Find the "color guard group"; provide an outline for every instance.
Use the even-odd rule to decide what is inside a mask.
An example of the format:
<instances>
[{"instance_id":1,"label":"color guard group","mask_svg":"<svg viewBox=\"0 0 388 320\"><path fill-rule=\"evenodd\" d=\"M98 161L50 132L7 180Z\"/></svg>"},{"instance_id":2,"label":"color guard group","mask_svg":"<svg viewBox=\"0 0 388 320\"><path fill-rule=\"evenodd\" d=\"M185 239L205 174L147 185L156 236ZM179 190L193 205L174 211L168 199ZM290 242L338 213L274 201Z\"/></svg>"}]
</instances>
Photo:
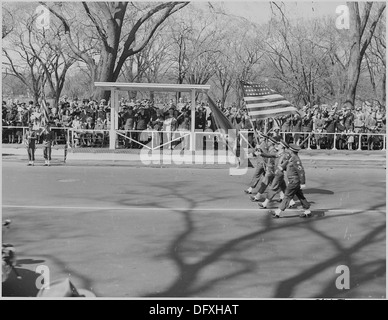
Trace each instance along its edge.
<instances>
[{"instance_id":1,"label":"color guard group","mask_svg":"<svg viewBox=\"0 0 388 320\"><path fill-rule=\"evenodd\" d=\"M270 202L274 200L275 196L279 193L280 205L277 209L272 211L273 218L279 218L287 208L296 208L296 204L293 199L295 195L299 200L304 210L300 217L305 218L311 217L310 204L305 197L302 190L306 188L306 180L304 168L298 154L301 148L295 144L288 144L277 136L273 137L259 133L257 139L258 142L253 153L257 158L257 165L249 187L243 191L250 196L251 201L257 202L260 209L267 209ZM266 198L263 202L259 202L266 190L267 190ZM253 192L258 187L256 195L252 196Z\"/></svg>"}]
</instances>

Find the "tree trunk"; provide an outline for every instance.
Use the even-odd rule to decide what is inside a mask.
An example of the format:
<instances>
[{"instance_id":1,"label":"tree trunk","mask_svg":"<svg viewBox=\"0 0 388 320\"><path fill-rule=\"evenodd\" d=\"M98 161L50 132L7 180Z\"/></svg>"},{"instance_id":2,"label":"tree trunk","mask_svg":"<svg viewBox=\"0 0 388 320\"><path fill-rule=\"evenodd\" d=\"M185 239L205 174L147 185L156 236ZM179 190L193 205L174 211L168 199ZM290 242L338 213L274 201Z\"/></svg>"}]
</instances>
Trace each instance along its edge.
<instances>
[{"instance_id":1,"label":"tree trunk","mask_svg":"<svg viewBox=\"0 0 388 320\"><path fill-rule=\"evenodd\" d=\"M359 13L358 3L348 3L349 7L350 15L352 23L350 25L351 38L353 42L350 49L350 54L347 71L347 79L345 93L345 105L352 108L354 107L355 98L356 94L356 90L359 78L360 72L361 63L360 44L362 35L360 30L361 26L361 21Z\"/></svg>"},{"instance_id":2,"label":"tree trunk","mask_svg":"<svg viewBox=\"0 0 388 320\"><path fill-rule=\"evenodd\" d=\"M359 79L362 60L366 49L369 45L378 21L380 18L385 8L385 4L381 5L375 17L371 19L371 23L369 28L367 34L363 37L367 28L367 24L373 3L369 2L365 3L363 13L361 18L359 11L359 6L357 2L346 2L349 8L351 25L350 26L351 38L353 42L351 46L347 74L347 80L345 96L345 105L354 108L357 86Z\"/></svg>"},{"instance_id":3,"label":"tree trunk","mask_svg":"<svg viewBox=\"0 0 388 320\"><path fill-rule=\"evenodd\" d=\"M360 72L361 60L359 48L359 45L354 44L351 50L350 58L349 63L348 69L348 73L345 98L345 105L346 105L352 108L354 107L357 86L359 78Z\"/></svg>"}]
</instances>

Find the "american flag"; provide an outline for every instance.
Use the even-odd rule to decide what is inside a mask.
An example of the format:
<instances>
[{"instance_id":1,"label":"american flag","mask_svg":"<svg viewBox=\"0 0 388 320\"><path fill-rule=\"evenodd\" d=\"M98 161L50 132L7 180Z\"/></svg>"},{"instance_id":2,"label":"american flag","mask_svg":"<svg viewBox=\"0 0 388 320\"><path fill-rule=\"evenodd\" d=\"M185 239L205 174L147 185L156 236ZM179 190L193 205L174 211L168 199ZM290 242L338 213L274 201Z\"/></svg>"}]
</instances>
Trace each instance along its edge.
<instances>
[{"instance_id":1,"label":"american flag","mask_svg":"<svg viewBox=\"0 0 388 320\"><path fill-rule=\"evenodd\" d=\"M297 108L295 107L281 95L269 88L265 85L261 83L257 84L254 84L241 81L241 85L243 90L244 100L246 103L248 114L252 119L261 119L272 118L291 113L297 112Z\"/></svg>"},{"instance_id":2,"label":"american flag","mask_svg":"<svg viewBox=\"0 0 388 320\"><path fill-rule=\"evenodd\" d=\"M45 124L49 123L49 112L48 107L44 98L41 101L41 111L43 114L43 119L42 119L44 123Z\"/></svg>"}]
</instances>

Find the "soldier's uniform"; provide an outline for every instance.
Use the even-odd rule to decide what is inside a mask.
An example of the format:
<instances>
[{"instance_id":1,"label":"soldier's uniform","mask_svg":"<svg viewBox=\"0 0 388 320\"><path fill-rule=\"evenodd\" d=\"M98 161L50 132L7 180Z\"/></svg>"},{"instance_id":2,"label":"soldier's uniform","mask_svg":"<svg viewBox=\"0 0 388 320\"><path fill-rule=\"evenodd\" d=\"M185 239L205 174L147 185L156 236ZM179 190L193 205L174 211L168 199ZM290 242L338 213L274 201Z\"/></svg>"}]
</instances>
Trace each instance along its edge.
<instances>
[{"instance_id":1,"label":"soldier's uniform","mask_svg":"<svg viewBox=\"0 0 388 320\"><path fill-rule=\"evenodd\" d=\"M51 130L49 126L46 126L46 127L42 133L41 134L42 138L43 136L43 153L45 161L45 166L50 166L51 157L52 151L52 145L54 138L54 134Z\"/></svg>"},{"instance_id":2,"label":"soldier's uniform","mask_svg":"<svg viewBox=\"0 0 388 320\"><path fill-rule=\"evenodd\" d=\"M288 145L285 141L280 141L278 145L282 145L284 149L282 149L274 155L267 154L267 155L262 154L265 157L274 158L275 161L274 174L271 184L269 186L269 190L267 194L266 200L262 203L258 203L259 207L263 209L267 207L268 203L272 200L277 193L281 192L281 200L284 196L284 193L286 189L286 183L284 177L284 173L282 169L283 164L287 163L290 158L291 158L291 154L287 151ZM292 207L295 203L291 198L290 204Z\"/></svg>"},{"instance_id":3,"label":"soldier's uniform","mask_svg":"<svg viewBox=\"0 0 388 320\"><path fill-rule=\"evenodd\" d=\"M268 147L267 152L262 151L262 158L264 158L265 172L264 178L262 180L260 184L260 186L258 190L258 195L260 195L264 193L268 185L270 185L275 175L275 160L277 152L277 151L274 146L277 142L271 138L269 138L272 143Z\"/></svg>"},{"instance_id":4,"label":"soldier's uniform","mask_svg":"<svg viewBox=\"0 0 388 320\"><path fill-rule=\"evenodd\" d=\"M27 149L29 161L28 166L34 165L35 157L36 143L37 137L38 139L36 131L32 130L32 124L30 124L28 129L25 134L25 144Z\"/></svg>"},{"instance_id":5,"label":"soldier's uniform","mask_svg":"<svg viewBox=\"0 0 388 320\"><path fill-rule=\"evenodd\" d=\"M252 189L256 188L257 185L262 177L266 171L266 159L260 156L259 154L259 150L261 150L264 152L268 152L268 146L267 142L263 139L264 140L255 148L257 149L254 154L257 156L257 163L256 168L251 181L250 183L250 187L248 190L244 190L244 192L250 194ZM262 136L262 138L265 138L265 136Z\"/></svg>"},{"instance_id":6,"label":"soldier's uniform","mask_svg":"<svg viewBox=\"0 0 388 320\"><path fill-rule=\"evenodd\" d=\"M287 163L291 157L291 154L285 150L282 153L278 154L276 159L275 160L275 170L274 177L270 186L267 198L271 201L277 193L281 191L285 192L286 188L286 183L284 177L284 172L278 167L282 167L285 163Z\"/></svg>"},{"instance_id":7,"label":"soldier's uniform","mask_svg":"<svg viewBox=\"0 0 388 320\"><path fill-rule=\"evenodd\" d=\"M292 151L290 159L282 164L281 168L286 171L286 175L288 180L288 184L285 191L285 196L281 203L279 208L275 212L275 217L279 217L280 213L288 207L290 202L292 198L296 195L300 201L303 208L307 211L300 217L307 217L311 215L310 209L310 203L306 199L301 188L301 185L305 185L306 180L305 176L305 172L303 166L299 157L297 153L300 149L300 147L294 144L290 144L290 150Z\"/></svg>"}]
</instances>

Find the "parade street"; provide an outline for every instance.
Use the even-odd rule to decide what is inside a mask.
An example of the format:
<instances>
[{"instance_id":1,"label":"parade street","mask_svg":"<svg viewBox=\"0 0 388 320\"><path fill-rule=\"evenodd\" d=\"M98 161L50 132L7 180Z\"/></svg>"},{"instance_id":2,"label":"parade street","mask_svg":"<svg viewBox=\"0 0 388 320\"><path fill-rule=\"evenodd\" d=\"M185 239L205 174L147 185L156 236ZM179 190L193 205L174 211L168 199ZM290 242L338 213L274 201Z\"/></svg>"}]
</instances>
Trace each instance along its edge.
<instances>
[{"instance_id":1,"label":"parade street","mask_svg":"<svg viewBox=\"0 0 388 320\"><path fill-rule=\"evenodd\" d=\"M273 219L268 210L260 210L243 191L249 183L254 169L250 168L245 176L232 176L224 168L159 168L143 166L109 165L68 165L53 163L51 167L44 167L41 162L27 168L26 161L2 160L2 217L13 220L10 229L3 234L3 241L12 243L16 248L18 262L17 269L23 279L18 281L13 273L3 285L2 296L36 296L37 266L48 266L51 281L68 277L78 287L90 290L100 297L146 298L153 297L226 298L385 298L386 244L386 171L384 167L330 166L305 166L307 179L305 196L311 202L312 218L300 219L298 210L286 210L281 219ZM338 289L336 280L343 266L348 268L350 276L350 288ZM276 208L280 203L274 202L270 205Z\"/></svg>"}]
</instances>

